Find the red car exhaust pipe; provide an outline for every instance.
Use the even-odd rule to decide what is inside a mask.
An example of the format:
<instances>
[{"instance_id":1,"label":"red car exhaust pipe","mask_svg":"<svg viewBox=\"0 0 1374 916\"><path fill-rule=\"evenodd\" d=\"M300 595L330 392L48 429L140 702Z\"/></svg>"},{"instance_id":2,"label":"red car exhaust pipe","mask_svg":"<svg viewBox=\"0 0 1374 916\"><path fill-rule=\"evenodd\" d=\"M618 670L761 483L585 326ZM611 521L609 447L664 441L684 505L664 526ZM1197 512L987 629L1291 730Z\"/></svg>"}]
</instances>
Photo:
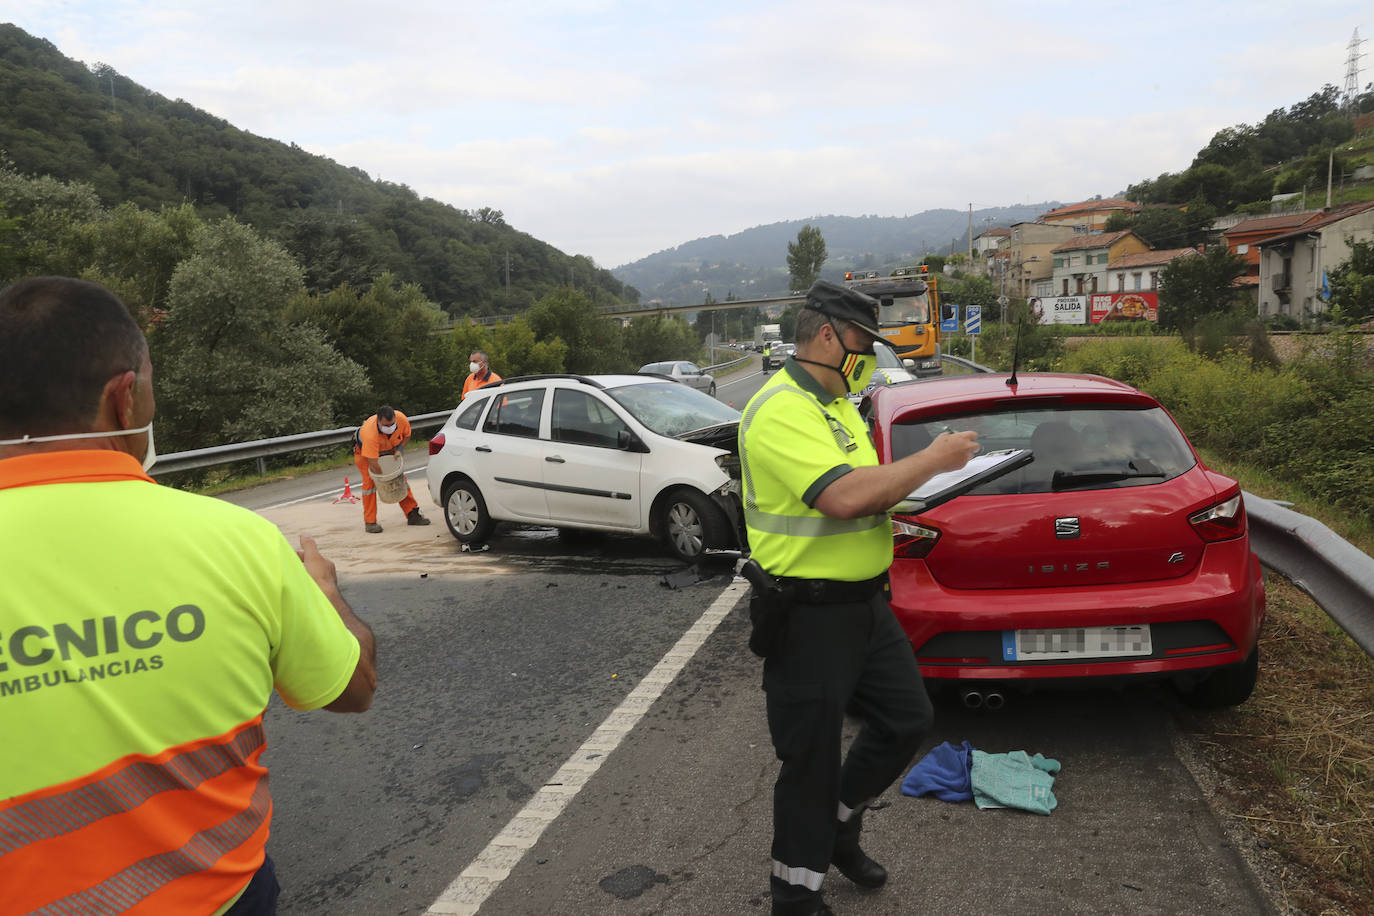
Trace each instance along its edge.
<instances>
[{"instance_id":1,"label":"red car exhaust pipe","mask_svg":"<svg viewBox=\"0 0 1374 916\"><path fill-rule=\"evenodd\" d=\"M1005 696L999 691L993 690L987 692L984 696L984 707L989 710L1000 710L1005 704Z\"/></svg>"},{"instance_id":2,"label":"red car exhaust pipe","mask_svg":"<svg viewBox=\"0 0 1374 916\"><path fill-rule=\"evenodd\" d=\"M961 691L961 699L963 704L966 708L973 709L981 707L984 702L983 694L977 689L967 688Z\"/></svg>"}]
</instances>

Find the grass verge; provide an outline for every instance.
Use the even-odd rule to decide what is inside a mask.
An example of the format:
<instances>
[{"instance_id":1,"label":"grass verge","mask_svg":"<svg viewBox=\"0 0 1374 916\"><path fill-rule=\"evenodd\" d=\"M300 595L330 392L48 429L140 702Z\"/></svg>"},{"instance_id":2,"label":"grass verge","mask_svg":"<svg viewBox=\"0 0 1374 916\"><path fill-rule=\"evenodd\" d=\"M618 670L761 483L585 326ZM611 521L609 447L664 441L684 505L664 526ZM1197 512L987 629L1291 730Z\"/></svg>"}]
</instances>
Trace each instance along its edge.
<instances>
[{"instance_id":1,"label":"grass verge","mask_svg":"<svg viewBox=\"0 0 1374 916\"><path fill-rule=\"evenodd\" d=\"M1260 645L1261 671L1254 695L1239 708L1212 712L1179 709L1179 726L1212 773L1214 804L1284 913L1374 916L1374 701L1374 662L1326 613L1286 579L1267 574L1268 614ZM1284 494L1298 502L1297 510L1318 519L1368 552L1369 520L1352 520L1242 466L1208 460L1210 465L1239 479L1246 490L1264 496Z\"/></svg>"}]
</instances>

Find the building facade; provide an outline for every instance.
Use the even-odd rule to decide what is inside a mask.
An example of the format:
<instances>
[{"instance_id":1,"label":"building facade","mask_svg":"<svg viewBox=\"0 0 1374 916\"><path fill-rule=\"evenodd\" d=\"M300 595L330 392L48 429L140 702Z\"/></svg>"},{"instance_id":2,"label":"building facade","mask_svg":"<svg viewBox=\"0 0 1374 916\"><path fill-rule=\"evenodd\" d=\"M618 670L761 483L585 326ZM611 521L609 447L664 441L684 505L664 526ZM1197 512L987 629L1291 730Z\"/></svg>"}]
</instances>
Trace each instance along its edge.
<instances>
[{"instance_id":1,"label":"building facade","mask_svg":"<svg viewBox=\"0 0 1374 916\"><path fill-rule=\"evenodd\" d=\"M1119 232L1080 235L1053 248L1051 262L1051 296L1079 296L1106 291L1110 264L1128 255L1148 251L1148 244L1128 229Z\"/></svg>"},{"instance_id":2,"label":"building facade","mask_svg":"<svg viewBox=\"0 0 1374 916\"><path fill-rule=\"evenodd\" d=\"M1352 241L1374 242L1374 202L1362 202L1335 208L1294 230L1267 238L1255 244L1259 251L1258 314L1262 317L1284 314L1303 321L1326 311L1327 303L1322 293L1325 274L1350 258Z\"/></svg>"}]
</instances>

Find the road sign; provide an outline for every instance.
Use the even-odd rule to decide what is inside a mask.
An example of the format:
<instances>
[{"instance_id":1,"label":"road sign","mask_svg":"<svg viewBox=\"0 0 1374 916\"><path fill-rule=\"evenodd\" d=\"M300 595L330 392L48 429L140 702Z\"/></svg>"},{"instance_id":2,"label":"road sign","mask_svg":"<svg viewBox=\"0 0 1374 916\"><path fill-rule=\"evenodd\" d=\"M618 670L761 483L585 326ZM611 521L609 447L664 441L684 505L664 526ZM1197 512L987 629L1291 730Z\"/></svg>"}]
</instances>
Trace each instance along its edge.
<instances>
[{"instance_id":1,"label":"road sign","mask_svg":"<svg viewBox=\"0 0 1374 916\"><path fill-rule=\"evenodd\" d=\"M959 309L958 305L946 306L952 310L952 316L948 318L943 319L940 326L942 332L955 333L958 329L959 323L958 319Z\"/></svg>"},{"instance_id":2,"label":"road sign","mask_svg":"<svg viewBox=\"0 0 1374 916\"><path fill-rule=\"evenodd\" d=\"M980 333L981 325L981 306L975 305L970 305L966 309L965 331L971 335L976 335Z\"/></svg>"}]
</instances>

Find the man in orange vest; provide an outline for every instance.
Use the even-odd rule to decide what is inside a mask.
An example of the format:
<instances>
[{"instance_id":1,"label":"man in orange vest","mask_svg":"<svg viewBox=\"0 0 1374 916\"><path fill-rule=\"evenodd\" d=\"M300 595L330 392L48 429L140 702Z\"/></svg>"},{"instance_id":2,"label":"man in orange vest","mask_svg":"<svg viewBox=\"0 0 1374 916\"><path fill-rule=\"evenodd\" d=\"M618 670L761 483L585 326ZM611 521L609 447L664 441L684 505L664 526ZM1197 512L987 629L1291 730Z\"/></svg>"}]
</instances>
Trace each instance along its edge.
<instances>
[{"instance_id":1,"label":"man in orange vest","mask_svg":"<svg viewBox=\"0 0 1374 916\"><path fill-rule=\"evenodd\" d=\"M273 689L294 709L360 713L369 707L376 684L374 638L342 597L333 565L305 535L298 553L268 520L225 501L159 486L146 473L155 460L153 373L145 338L123 303L97 283L41 276L0 289L0 554L14 574L0 594L0 696L6 741L0 773L0 915L39 912L263 916L274 912L279 888L265 848L272 810L262 717Z\"/></svg>"},{"instance_id":2,"label":"man in orange vest","mask_svg":"<svg viewBox=\"0 0 1374 916\"><path fill-rule=\"evenodd\" d=\"M470 375L465 379L462 389L462 398L466 398L470 392L486 385L503 380L490 369L487 354L481 350L475 350L470 355Z\"/></svg>"},{"instance_id":3,"label":"man in orange vest","mask_svg":"<svg viewBox=\"0 0 1374 916\"><path fill-rule=\"evenodd\" d=\"M365 529L369 533L380 533L384 530L377 522L378 501L373 475L381 472L379 458L384 455L400 455L411 434L411 427L405 415L389 406L383 406L358 429L354 439L354 462L361 474L362 486L361 490ZM407 484L406 494L399 504L407 519L407 524L414 526L430 525L430 521L420 513L417 502Z\"/></svg>"}]
</instances>

